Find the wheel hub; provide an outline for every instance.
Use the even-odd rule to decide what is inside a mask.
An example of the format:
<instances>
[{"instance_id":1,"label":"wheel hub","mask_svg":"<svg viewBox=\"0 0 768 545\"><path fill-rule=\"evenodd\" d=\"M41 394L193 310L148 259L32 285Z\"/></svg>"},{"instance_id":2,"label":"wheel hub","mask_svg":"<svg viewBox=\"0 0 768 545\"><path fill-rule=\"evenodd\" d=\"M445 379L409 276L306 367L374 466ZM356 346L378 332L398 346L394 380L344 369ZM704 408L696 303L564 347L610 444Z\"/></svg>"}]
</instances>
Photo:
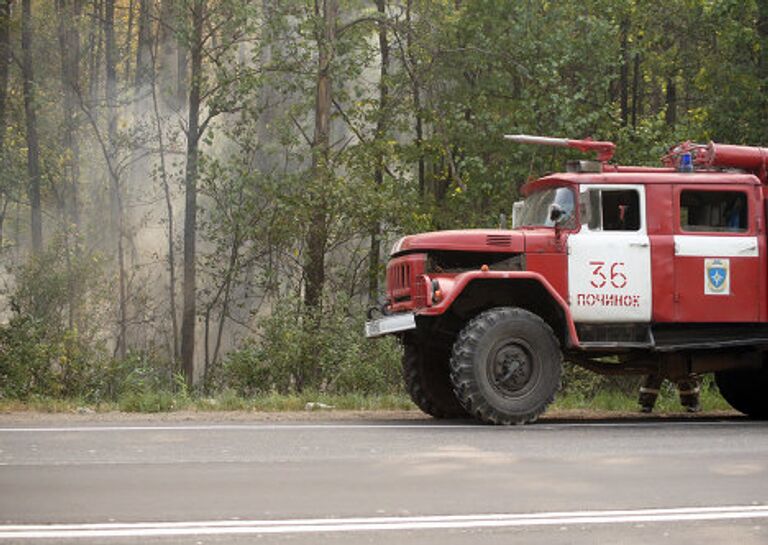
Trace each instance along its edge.
<instances>
[{"instance_id":1,"label":"wheel hub","mask_svg":"<svg viewBox=\"0 0 768 545\"><path fill-rule=\"evenodd\" d=\"M531 379L533 368L531 355L522 347L517 344L511 343L503 346L498 349L493 357L491 375L490 377L494 386L502 393L509 394L518 392L526 386Z\"/></svg>"}]
</instances>

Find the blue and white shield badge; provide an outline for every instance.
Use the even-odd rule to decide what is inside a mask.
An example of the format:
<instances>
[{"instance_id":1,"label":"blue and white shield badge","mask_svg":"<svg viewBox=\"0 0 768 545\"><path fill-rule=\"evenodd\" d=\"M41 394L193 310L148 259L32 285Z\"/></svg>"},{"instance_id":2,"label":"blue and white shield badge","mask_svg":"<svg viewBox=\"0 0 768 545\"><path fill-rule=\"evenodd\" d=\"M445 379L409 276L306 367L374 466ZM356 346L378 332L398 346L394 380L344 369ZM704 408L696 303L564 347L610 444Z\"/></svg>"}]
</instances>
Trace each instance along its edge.
<instances>
[{"instance_id":1,"label":"blue and white shield badge","mask_svg":"<svg viewBox=\"0 0 768 545\"><path fill-rule=\"evenodd\" d=\"M705 294L710 295L730 295L730 276L729 272L730 266L730 259L720 259L712 258L704 260Z\"/></svg>"}]
</instances>

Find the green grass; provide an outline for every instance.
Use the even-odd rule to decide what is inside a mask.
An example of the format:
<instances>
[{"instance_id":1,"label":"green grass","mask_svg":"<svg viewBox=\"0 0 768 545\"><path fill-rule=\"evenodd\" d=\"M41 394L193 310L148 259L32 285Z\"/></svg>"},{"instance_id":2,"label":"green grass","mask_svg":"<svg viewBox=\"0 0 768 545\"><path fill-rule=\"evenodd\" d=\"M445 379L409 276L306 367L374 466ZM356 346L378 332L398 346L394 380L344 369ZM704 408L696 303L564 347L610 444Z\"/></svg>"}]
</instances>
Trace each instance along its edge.
<instances>
[{"instance_id":1,"label":"green grass","mask_svg":"<svg viewBox=\"0 0 768 545\"><path fill-rule=\"evenodd\" d=\"M80 399L63 399L44 397L35 397L22 401L18 400L0 399L0 413L27 411L47 413L102 412L118 411L140 413L170 412L183 410L205 412L231 411L272 412L345 410L364 411L402 410L417 411L416 407L405 394L364 395L360 394L332 395L310 392L289 395L269 394L251 398L246 398L229 391L209 397L161 391L126 394L114 402L93 403ZM625 413L638 411L637 396L609 389L598 392L595 396L588 398L575 393L558 394L551 410L578 410ZM666 383L654 410L656 414L675 413L683 411L673 386ZM701 402L703 411L731 410L729 406L716 390L705 383L702 389Z\"/></svg>"},{"instance_id":2,"label":"green grass","mask_svg":"<svg viewBox=\"0 0 768 545\"><path fill-rule=\"evenodd\" d=\"M631 395L618 391L605 390L597 393L594 397L587 399L577 394L562 395L558 396L553 404L551 409L570 410L578 410L589 409L601 411L618 412L639 412L639 407L637 395ZM683 412L685 409L681 406L677 393L671 385L665 384L654 408L654 413L658 414ZM715 389L711 389L705 384L702 388L700 399L701 406L703 412L732 410L730 406Z\"/></svg>"},{"instance_id":3,"label":"green grass","mask_svg":"<svg viewBox=\"0 0 768 545\"><path fill-rule=\"evenodd\" d=\"M143 413L169 412L185 410L196 411L247 411L270 412L345 410L375 411L380 410L417 410L408 397L402 394L366 395L358 394L332 395L310 392L288 395L270 394L247 399L230 392L226 392L210 397L197 397L182 393L176 394L161 391L153 392L130 393L123 396L116 402L94 404L79 399L61 399L45 397L37 397L26 400L16 400L0 399L0 413L27 411L47 413L67 413L87 411L102 412L117 411Z\"/></svg>"},{"instance_id":4,"label":"green grass","mask_svg":"<svg viewBox=\"0 0 768 545\"><path fill-rule=\"evenodd\" d=\"M128 412L147 413L168 412L175 410L182 410L188 407L189 400L188 396L183 394L175 394L165 391L160 391L156 392L148 392L132 393L122 396L118 402L119 411Z\"/></svg>"},{"instance_id":5,"label":"green grass","mask_svg":"<svg viewBox=\"0 0 768 545\"><path fill-rule=\"evenodd\" d=\"M303 411L308 409L308 404L321 404L337 410L415 410L415 407L407 396L394 394L378 395L347 394L343 395L332 395L309 392L288 395L270 394L252 398L244 398L230 392L226 392L218 396L193 400L188 408L203 411L224 411L241 410L270 412ZM315 405L313 410L328 410Z\"/></svg>"}]
</instances>

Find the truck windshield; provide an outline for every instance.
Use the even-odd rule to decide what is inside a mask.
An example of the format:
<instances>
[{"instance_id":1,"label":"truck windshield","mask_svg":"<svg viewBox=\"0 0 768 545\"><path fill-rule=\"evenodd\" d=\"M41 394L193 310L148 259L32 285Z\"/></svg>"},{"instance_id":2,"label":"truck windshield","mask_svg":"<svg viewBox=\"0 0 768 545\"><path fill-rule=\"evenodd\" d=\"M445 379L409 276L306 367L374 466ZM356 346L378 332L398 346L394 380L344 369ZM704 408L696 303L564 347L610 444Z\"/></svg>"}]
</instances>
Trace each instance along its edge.
<instances>
[{"instance_id":1,"label":"truck windshield","mask_svg":"<svg viewBox=\"0 0 768 545\"><path fill-rule=\"evenodd\" d=\"M529 195L524 201L519 217L519 223L515 227L554 227L556 223L561 226L575 225L574 211L575 207L575 200L573 191L566 187L546 189ZM552 209L559 210L559 219L553 219Z\"/></svg>"}]
</instances>

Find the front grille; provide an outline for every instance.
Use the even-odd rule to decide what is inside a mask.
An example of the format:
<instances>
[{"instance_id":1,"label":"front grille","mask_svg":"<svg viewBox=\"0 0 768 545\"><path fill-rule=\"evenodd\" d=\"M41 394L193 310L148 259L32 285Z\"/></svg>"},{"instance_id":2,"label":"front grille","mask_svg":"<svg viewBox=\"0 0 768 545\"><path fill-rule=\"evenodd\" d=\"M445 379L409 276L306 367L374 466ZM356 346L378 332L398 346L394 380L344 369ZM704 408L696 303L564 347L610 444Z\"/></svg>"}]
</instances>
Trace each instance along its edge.
<instances>
[{"instance_id":1,"label":"front grille","mask_svg":"<svg viewBox=\"0 0 768 545\"><path fill-rule=\"evenodd\" d=\"M413 309L417 306L425 304L424 286L423 282L419 283L417 279L425 273L427 254L409 254L404 256L393 258L387 266L387 290L390 303L390 310L395 312Z\"/></svg>"},{"instance_id":2,"label":"front grille","mask_svg":"<svg viewBox=\"0 0 768 545\"><path fill-rule=\"evenodd\" d=\"M411 295L411 267L409 263L399 263L390 268L388 272L388 286L393 296L393 301L398 302L409 299Z\"/></svg>"}]
</instances>

